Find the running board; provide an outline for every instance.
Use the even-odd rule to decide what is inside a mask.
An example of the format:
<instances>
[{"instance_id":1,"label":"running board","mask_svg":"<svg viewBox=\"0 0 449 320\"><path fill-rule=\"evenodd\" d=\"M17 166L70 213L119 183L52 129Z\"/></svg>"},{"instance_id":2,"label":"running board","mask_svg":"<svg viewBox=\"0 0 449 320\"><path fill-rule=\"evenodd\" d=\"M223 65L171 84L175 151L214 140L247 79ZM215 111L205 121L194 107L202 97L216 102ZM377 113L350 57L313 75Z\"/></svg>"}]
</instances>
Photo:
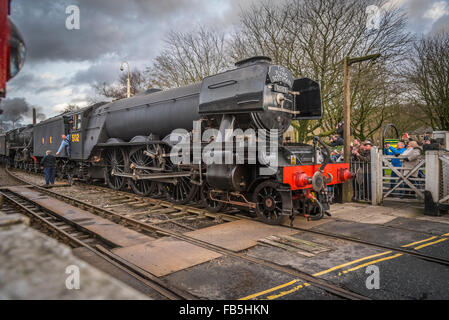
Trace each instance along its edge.
<instances>
[{"instance_id":1,"label":"running board","mask_svg":"<svg viewBox=\"0 0 449 320\"><path fill-rule=\"evenodd\" d=\"M143 174L121 173L117 173L113 170L110 175L129 178L135 180L157 180L174 178L185 177L190 177L192 173L188 172L175 172L163 173L147 174ZM165 181L160 181L163 182L167 182Z\"/></svg>"}]
</instances>

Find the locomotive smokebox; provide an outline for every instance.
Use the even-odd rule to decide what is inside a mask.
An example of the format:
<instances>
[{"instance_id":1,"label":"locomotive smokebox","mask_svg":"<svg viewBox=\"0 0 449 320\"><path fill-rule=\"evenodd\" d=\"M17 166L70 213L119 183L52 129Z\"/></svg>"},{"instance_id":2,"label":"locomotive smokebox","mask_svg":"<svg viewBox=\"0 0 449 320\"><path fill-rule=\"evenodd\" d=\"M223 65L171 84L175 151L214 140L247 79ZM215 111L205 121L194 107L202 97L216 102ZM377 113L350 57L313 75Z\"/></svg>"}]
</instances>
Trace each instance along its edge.
<instances>
[{"instance_id":1,"label":"locomotive smokebox","mask_svg":"<svg viewBox=\"0 0 449 320\"><path fill-rule=\"evenodd\" d=\"M277 129L279 137L289 128L294 110L290 93L294 80L292 73L284 67L272 65L269 57L253 57L236 63L236 69L204 78L201 89L199 111L200 115L232 115L236 117L239 127L243 129L261 129L269 131ZM279 94L283 94L285 98L280 101Z\"/></svg>"}]
</instances>

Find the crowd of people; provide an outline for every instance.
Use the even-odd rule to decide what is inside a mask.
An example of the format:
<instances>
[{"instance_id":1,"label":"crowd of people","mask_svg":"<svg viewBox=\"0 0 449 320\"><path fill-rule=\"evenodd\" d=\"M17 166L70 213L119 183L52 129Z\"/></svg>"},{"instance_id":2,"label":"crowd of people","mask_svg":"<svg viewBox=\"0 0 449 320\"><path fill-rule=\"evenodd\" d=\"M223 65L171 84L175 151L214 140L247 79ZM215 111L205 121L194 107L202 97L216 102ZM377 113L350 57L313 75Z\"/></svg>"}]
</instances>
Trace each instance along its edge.
<instances>
[{"instance_id":1,"label":"crowd of people","mask_svg":"<svg viewBox=\"0 0 449 320\"><path fill-rule=\"evenodd\" d=\"M439 145L436 140L431 139L431 132L425 132L422 137L411 137L405 133L394 146L388 142L384 144L383 154L391 157L391 166L397 170L388 170L392 173L384 173L392 178L386 181L386 185L392 189L398 184L400 180L397 172L404 176L409 176L410 181L416 186L419 187L425 177L425 173L423 169L415 169L423 157L426 150L438 150ZM359 165L368 164L371 162L371 150L374 145L370 140L361 141L355 138L350 144L351 156L351 163L359 163ZM342 133L339 134L339 128L342 126L337 127L337 134L332 136L329 143L332 149L331 157L334 162L344 162L344 141ZM408 196L412 192L403 190L410 188L403 183L396 188L401 196ZM368 185L370 181L370 171L365 170L364 175Z\"/></svg>"},{"instance_id":2,"label":"crowd of people","mask_svg":"<svg viewBox=\"0 0 449 320\"><path fill-rule=\"evenodd\" d=\"M390 156L401 157L401 159L393 159L392 163L394 167L401 167L405 161L409 163L403 166L414 168L419 157L424 154L424 151L434 149L436 142L435 140L431 139L431 132L425 132L421 140L412 138L407 134L405 134L395 147L387 143L384 146L384 154ZM371 149L374 145L371 140L362 141L358 139L354 139L350 144L351 156L351 161L371 162ZM329 144L332 148L331 155L333 162L344 162L344 139L342 134L338 134L338 128L337 130L337 134L331 136Z\"/></svg>"}]
</instances>

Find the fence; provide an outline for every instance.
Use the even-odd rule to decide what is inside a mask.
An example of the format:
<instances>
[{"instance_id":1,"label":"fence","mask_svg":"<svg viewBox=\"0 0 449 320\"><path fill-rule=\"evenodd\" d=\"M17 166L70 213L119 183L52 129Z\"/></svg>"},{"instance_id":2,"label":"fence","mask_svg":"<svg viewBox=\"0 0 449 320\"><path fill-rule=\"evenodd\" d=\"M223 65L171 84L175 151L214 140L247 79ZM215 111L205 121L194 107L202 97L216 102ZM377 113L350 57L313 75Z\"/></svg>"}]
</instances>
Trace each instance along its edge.
<instances>
[{"instance_id":1,"label":"fence","mask_svg":"<svg viewBox=\"0 0 449 320\"><path fill-rule=\"evenodd\" d=\"M388 198L393 199L412 200L416 200L420 202L424 201L425 179L425 159L419 159L418 163L412 168L404 168L401 160L398 158L390 156L381 155L382 161L382 200ZM396 159L396 163L392 162Z\"/></svg>"},{"instance_id":2,"label":"fence","mask_svg":"<svg viewBox=\"0 0 449 320\"><path fill-rule=\"evenodd\" d=\"M421 157L413 167L403 167L403 159L385 155L378 148L374 147L371 150L371 162L352 161L350 165L353 172L357 173L356 179L354 179L353 184L354 193L353 197L353 201L360 202L369 202L374 205L381 205L386 199L422 203L425 207L426 214L433 215L438 215L449 211L449 152L445 151L427 151L425 155Z\"/></svg>"},{"instance_id":3,"label":"fence","mask_svg":"<svg viewBox=\"0 0 449 320\"><path fill-rule=\"evenodd\" d=\"M353 201L360 202L372 202L372 196L371 173L371 163L367 162L359 161L351 161L350 166L350 170L357 173L357 179L352 180L353 190Z\"/></svg>"},{"instance_id":4,"label":"fence","mask_svg":"<svg viewBox=\"0 0 449 320\"><path fill-rule=\"evenodd\" d=\"M351 167L352 171L357 173L357 176L353 183L354 194L353 201L369 202L375 205L380 205L386 199L405 201L414 201L424 203L426 184L426 157L423 156L413 168L403 168L401 158L383 155L382 151L375 147L371 148L371 162L351 161Z\"/></svg>"}]
</instances>

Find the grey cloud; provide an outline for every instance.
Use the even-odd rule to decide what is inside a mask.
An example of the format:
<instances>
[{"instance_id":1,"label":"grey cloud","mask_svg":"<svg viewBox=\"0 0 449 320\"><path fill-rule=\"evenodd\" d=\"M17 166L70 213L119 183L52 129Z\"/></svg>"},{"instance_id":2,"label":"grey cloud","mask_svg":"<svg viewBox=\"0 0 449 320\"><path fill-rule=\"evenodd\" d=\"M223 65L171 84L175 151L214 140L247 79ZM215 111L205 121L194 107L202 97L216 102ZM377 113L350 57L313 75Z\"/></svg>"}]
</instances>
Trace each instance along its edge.
<instances>
[{"instance_id":1,"label":"grey cloud","mask_svg":"<svg viewBox=\"0 0 449 320\"><path fill-rule=\"evenodd\" d=\"M430 34L435 34L444 31L449 32L449 15L446 15L437 20L433 25L432 29L430 32Z\"/></svg>"},{"instance_id":2,"label":"grey cloud","mask_svg":"<svg viewBox=\"0 0 449 320\"><path fill-rule=\"evenodd\" d=\"M37 106L33 106L28 103L25 98L13 98L11 99L6 99L1 101L0 107L3 112L0 116L0 119L3 125L6 125L6 127L11 127L11 125L19 126L17 124L21 123L26 119L24 118L32 119L32 109L35 108L38 120L45 120L45 115L42 108Z\"/></svg>"},{"instance_id":3,"label":"grey cloud","mask_svg":"<svg viewBox=\"0 0 449 320\"><path fill-rule=\"evenodd\" d=\"M425 33L430 31L434 27L437 22L433 23L430 18L424 18L424 13L431 8L434 3L440 2L443 0L433 0L429 1L417 0L410 0L405 3L405 8L407 12L409 19L409 28L413 31L417 33ZM448 4L449 4L449 1L445 0ZM440 20L445 17L438 19Z\"/></svg>"},{"instance_id":4,"label":"grey cloud","mask_svg":"<svg viewBox=\"0 0 449 320\"><path fill-rule=\"evenodd\" d=\"M43 79L37 76L30 72L22 71L13 79L8 83L8 90L13 92L31 93L37 95L49 91L56 90L60 90L67 83L68 79L59 79L55 80Z\"/></svg>"},{"instance_id":5,"label":"grey cloud","mask_svg":"<svg viewBox=\"0 0 449 320\"><path fill-rule=\"evenodd\" d=\"M406 2L406 4L408 15L413 19L422 17L423 13L429 8L430 8L433 3L438 1L433 0L429 1L417 0L410 0Z\"/></svg>"},{"instance_id":6,"label":"grey cloud","mask_svg":"<svg viewBox=\"0 0 449 320\"><path fill-rule=\"evenodd\" d=\"M112 62L98 62L91 65L88 69L79 71L71 78L70 84L81 84L85 83L90 84L107 82L111 82L117 78L117 73L119 69L120 65L119 66L120 60L117 59L116 63Z\"/></svg>"},{"instance_id":7,"label":"grey cloud","mask_svg":"<svg viewBox=\"0 0 449 320\"><path fill-rule=\"evenodd\" d=\"M74 61L95 60L105 54L115 53L121 56L131 54L145 54L158 52L158 48L154 46L155 38L160 38L166 26L182 26L189 22L189 16L200 14L203 1L181 1L171 0L157 1L129 0L125 1L117 0L64 0L56 2L51 0L28 1L24 0L14 0L12 4L12 16L24 36L28 49L28 57L29 61L55 60ZM65 10L67 6L76 3L80 9L80 30L66 30L65 25L66 15ZM137 46L141 51L129 51Z\"/></svg>"},{"instance_id":8,"label":"grey cloud","mask_svg":"<svg viewBox=\"0 0 449 320\"><path fill-rule=\"evenodd\" d=\"M128 60L132 69L137 67L142 70L152 63L152 59L163 49L165 35L170 29L181 30L188 30L197 26L207 24L225 28L239 20L240 6L245 7L252 2L245 0L81 0L13 0L12 5L12 18L24 37L27 47L27 59L24 68L18 76L8 83L8 89L10 93L47 106L47 114L53 113L54 105L68 104L70 100L81 103L81 97L91 98L94 92L86 88L95 83L112 82L118 78L120 61ZM68 66L62 63L62 72L52 73L53 78L44 78L37 72L43 72L40 65L56 66L60 62L82 62L86 61L87 69L63 71ZM65 11L67 6L75 4L80 7L80 30L68 30L64 27L67 16ZM71 89L71 94L62 99L53 93L63 89Z\"/></svg>"},{"instance_id":9,"label":"grey cloud","mask_svg":"<svg viewBox=\"0 0 449 320\"><path fill-rule=\"evenodd\" d=\"M29 91L30 88L33 87L37 80L34 74L22 71L14 78L10 81L8 83L8 90L19 91Z\"/></svg>"}]
</instances>

